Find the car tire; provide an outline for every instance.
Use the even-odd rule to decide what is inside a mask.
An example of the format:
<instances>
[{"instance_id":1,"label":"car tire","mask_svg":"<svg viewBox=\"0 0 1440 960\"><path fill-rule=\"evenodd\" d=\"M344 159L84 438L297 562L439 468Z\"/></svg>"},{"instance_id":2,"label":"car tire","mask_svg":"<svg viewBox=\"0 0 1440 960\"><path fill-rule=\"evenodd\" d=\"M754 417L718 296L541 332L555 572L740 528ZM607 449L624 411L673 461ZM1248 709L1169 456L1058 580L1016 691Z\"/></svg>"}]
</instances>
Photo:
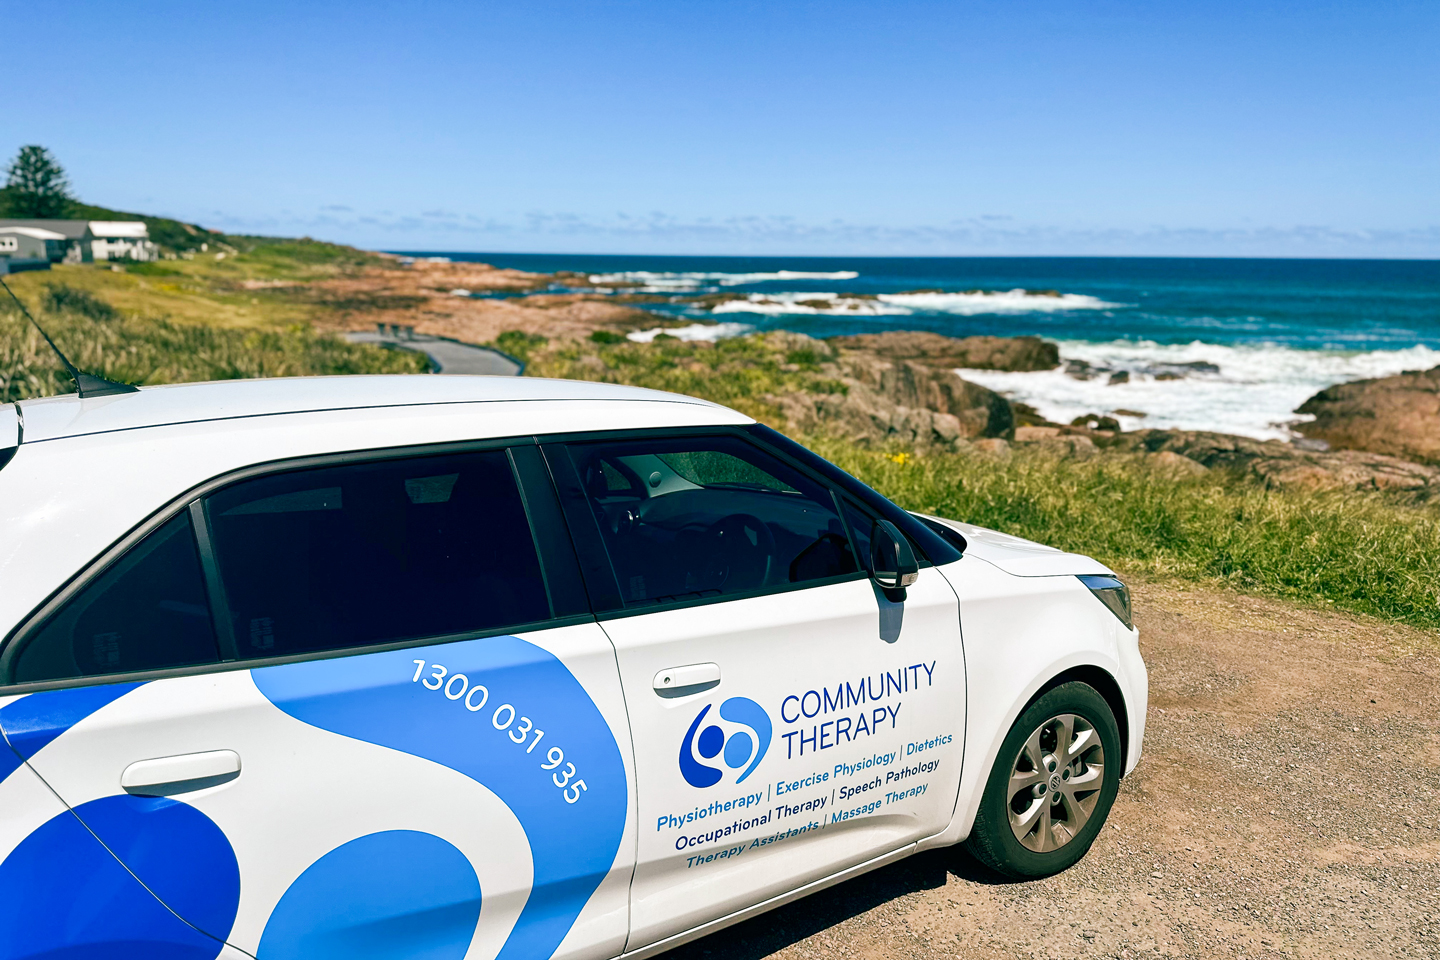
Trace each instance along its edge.
<instances>
[{"instance_id":1,"label":"car tire","mask_svg":"<svg viewBox=\"0 0 1440 960\"><path fill-rule=\"evenodd\" d=\"M1020 880L1045 877L1067 869L1084 856L1102 827L1116 796L1123 763L1118 725L1108 702L1091 686L1073 680L1046 691L1023 711L1004 740L991 773L966 847L976 859L1003 875ZM1069 743L1063 754L1059 747L1068 736Z\"/></svg>"}]
</instances>

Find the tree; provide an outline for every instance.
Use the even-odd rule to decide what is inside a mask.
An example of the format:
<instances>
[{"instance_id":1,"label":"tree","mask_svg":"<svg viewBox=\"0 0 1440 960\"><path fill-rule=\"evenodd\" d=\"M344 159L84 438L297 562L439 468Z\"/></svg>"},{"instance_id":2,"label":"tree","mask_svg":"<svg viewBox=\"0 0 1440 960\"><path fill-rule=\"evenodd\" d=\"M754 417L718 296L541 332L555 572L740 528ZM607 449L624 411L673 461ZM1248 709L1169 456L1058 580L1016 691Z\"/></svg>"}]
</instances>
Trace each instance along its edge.
<instances>
[{"instance_id":1,"label":"tree","mask_svg":"<svg viewBox=\"0 0 1440 960\"><path fill-rule=\"evenodd\" d=\"M36 145L22 146L14 161L6 168L6 191L10 216L43 219L63 217L71 201L70 185L63 169L46 148Z\"/></svg>"}]
</instances>

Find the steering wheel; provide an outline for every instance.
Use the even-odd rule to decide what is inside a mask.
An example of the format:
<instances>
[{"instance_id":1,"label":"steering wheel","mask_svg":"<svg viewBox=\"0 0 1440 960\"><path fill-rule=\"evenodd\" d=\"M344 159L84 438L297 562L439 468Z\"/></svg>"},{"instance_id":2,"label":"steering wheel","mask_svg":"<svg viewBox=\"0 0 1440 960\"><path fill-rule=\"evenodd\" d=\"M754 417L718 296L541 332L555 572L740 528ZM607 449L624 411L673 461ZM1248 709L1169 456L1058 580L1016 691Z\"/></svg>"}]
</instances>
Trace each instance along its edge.
<instances>
[{"instance_id":1,"label":"steering wheel","mask_svg":"<svg viewBox=\"0 0 1440 960\"><path fill-rule=\"evenodd\" d=\"M704 564L701 579L705 588L736 592L763 586L768 582L776 551L776 545L773 535L765 523L753 515L736 513L718 520L706 530L701 546Z\"/></svg>"}]
</instances>

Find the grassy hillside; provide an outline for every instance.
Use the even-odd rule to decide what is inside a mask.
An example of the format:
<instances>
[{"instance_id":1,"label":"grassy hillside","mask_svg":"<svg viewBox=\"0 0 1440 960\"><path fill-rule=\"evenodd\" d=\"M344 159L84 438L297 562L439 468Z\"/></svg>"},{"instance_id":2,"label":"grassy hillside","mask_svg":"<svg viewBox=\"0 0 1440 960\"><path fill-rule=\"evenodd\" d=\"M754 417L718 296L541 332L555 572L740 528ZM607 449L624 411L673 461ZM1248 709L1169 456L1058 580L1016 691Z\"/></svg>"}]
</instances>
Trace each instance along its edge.
<instances>
[{"instance_id":1,"label":"grassy hillside","mask_svg":"<svg viewBox=\"0 0 1440 960\"><path fill-rule=\"evenodd\" d=\"M140 263L57 265L52 270L17 274L6 281L27 303L43 295L44 289L57 283L85 291L108 302L123 312L224 327L277 327L323 319L328 311L364 309L364 305L330 299L309 285L342 276L365 267L388 266L391 261L348 247L309 240L252 239L244 252L214 251L194 254L192 258Z\"/></svg>"},{"instance_id":2,"label":"grassy hillside","mask_svg":"<svg viewBox=\"0 0 1440 960\"><path fill-rule=\"evenodd\" d=\"M367 373L425 373L429 363L419 354L351 344L333 335L320 335L306 322L245 328L173 320L165 317L125 312L81 288L52 283L42 288L40 296L27 298L27 305L69 357L80 369L125 383L148 384L242 378ZM73 383L43 339L7 299L0 302L0 402L73 392Z\"/></svg>"}]
</instances>

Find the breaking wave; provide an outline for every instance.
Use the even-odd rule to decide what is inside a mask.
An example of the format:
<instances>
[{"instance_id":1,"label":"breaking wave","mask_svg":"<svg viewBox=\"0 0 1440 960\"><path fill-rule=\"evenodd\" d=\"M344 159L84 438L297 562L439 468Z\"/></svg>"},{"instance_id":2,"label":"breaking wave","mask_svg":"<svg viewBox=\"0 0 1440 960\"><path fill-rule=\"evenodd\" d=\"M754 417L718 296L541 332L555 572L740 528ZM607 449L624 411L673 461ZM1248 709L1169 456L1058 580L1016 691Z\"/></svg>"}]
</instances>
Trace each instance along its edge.
<instances>
[{"instance_id":1,"label":"breaking wave","mask_svg":"<svg viewBox=\"0 0 1440 960\"><path fill-rule=\"evenodd\" d=\"M751 294L748 298L732 300L717 304L710 311L715 314L734 313L758 314L772 316L799 315L858 316L897 316L908 315L913 311L903 306L890 304L880 299L857 298L835 293L787 292L771 294Z\"/></svg>"},{"instance_id":2,"label":"breaking wave","mask_svg":"<svg viewBox=\"0 0 1440 960\"><path fill-rule=\"evenodd\" d=\"M638 284L639 292L676 293L696 292L706 288L729 287L776 281L822 280L854 280L860 275L853 271L812 272L780 270L772 272L738 273L710 272L665 272L635 271L590 275L589 282L601 286L621 284L627 285Z\"/></svg>"},{"instance_id":3,"label":"breaking wave","mask_svg":"<svg viewBox=\"0 0 1440 960\"><path fill-rule=\"evenodd\" d=\"M711 308L713 313L754 313L767 315L900 316L927 313L943 313L959 315L1050 313L1080 310L1104 310L1121 306L1088 295L1015 289L1007 291L919 292L858 296L841 293L795 292L752 294L746 299L723 302Z\"/></svg>"},{"instance_id":4,"label":"breaking wave","mask_svg":"<svg viewBox=\"0 0 1440 960\"><path fill-rule=\"evenodd\" d=\"M1113 309L1123 305L1101 300L1092 296L1080 294L1030 291L1022 289L1014 289L1007 291L975 291L951 293L906 293L878 296L882 302L906 307L915 312L939 312L963 315L1046 312Z\"/></svg>"},{"instance_id":5,"label":"breaking wave","mask_svg":"<svg viewBox=\"0 0 1440 960\"><path fill-rule=\"evenodd\" d=\"M959 371L963 377L1035 407L1045 418L1066 424L1078 416L1095 413L1115 415L1124 429L1165 428L1217 431L1263 439L1290 439L1295 435L1288 425L1311 419L1292 411L1321 389L1341 382L1392 375L1406 370L1431 368L1440 363L1440 352L1421 345L1407 349L1360 352L1309 350L1273 345L1161 344L1143 341L1060 341L1062 366L1053 370L1025 373L967 369ZM1089 369L1075 363L1067 374L1068 361L1083 361Z\"/></svg>"},{"instance_id":6,"label":"breaking wave","mask_svg":"<svg viewBox=\"0 0 1440 960\"><path fill-rule=\"evenodd\" d=\"M646 343L653 341L659 334L666 334L687 341L707 340L712 341L742 335L753 331L754 327L748 324L732 322L714 324L692 324L688 326L672 328L658 327L640 331L632 331L626 335L630 341Z\"/></svg>"}]
</instances>

